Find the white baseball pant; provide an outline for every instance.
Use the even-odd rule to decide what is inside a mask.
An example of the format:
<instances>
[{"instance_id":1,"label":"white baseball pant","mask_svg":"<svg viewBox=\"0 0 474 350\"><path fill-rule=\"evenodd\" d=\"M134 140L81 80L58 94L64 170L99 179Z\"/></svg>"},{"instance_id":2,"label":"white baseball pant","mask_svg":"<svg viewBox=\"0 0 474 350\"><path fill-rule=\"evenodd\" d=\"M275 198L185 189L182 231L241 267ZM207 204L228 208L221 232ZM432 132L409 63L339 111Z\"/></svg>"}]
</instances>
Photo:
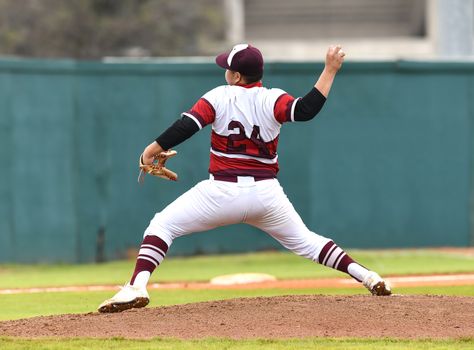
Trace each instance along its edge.
<instances>
[{"instance_id":1,"label":"white baseball pant","mask_svg":"<svg viewBox=\"0 0 474 350\"><path fill-rule=\"evenodd\" d=\"M175 238L191 233L208 230L216 227L239 223L245 223L256 227L267 233L277 240L286 248L301 256L305 257L317 262L320 252L329 239L310 231L306 226L285 194L277 179L255 181L253 177L238 177L238 182L214 181L211 174L211 179L202 181L171 203L160 212L156 214L145 231L145 235L156 235L166 242L170 246Z\"/></svg>"}]
</instances>

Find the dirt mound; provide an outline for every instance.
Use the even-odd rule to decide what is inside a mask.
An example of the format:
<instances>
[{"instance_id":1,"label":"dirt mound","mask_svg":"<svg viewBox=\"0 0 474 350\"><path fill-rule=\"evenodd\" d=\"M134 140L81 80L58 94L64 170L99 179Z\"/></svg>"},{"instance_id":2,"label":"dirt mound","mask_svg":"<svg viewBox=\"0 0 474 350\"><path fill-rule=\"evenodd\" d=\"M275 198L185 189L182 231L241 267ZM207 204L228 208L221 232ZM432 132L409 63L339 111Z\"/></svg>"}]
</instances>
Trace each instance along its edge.
<instances>
[{"instance_id":1,"label":"dirt mound","mask_svg":"<svg viewBox=\"0 0 474 350\"><path fill-rule=\"evenodd\" d=\"M322 336L337 337L381 337L412 338L443 338L474 337L474 297L424 296L397 296L385 297L361 296L333 296L311 295L309 296L286 296L267 298L245 298L163 307L132 310L117 314L104 314L94 313L51 316L0 322L0 336L15 336L31 338L42 337L91 337L108 338L113 337L136 338L172 337L185 339L211 337L225 337L237 339L248 338L271 338L318 337Z\"/></svg>"}]
</instances>

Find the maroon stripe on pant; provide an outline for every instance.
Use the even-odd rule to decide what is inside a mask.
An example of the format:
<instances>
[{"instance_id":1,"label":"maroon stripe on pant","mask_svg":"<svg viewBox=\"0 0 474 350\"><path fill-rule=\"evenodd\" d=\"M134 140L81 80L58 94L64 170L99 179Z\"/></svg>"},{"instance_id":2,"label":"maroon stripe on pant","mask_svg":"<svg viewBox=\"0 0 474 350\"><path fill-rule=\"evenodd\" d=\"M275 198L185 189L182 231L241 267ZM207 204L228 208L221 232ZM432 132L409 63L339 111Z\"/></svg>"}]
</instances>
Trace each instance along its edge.
<instances>
[{"instance_id":1,"label":"maroon stripe on pant","mask_svg":"<svg viewBox=\"0 0 474 350\"><path fill-rule=\"evenodd\" d=\"M348 266L353 263L357 264L343 249L338 255L334 262L333 266L328 266L334 268L342 272L349 274L348 270ZM318 262L321 264L326 265L326 264L330 258L334 251L338 247L333 241L329 241L323 248L318 258ZM338 259L342 259L337 266L336 265ZM351 275L355 280L361 281L355 277ZM342 258L340 257L345 254Z\"/></svg>"},{"instance_id":2,"label":"maroon stripe on pant","mask_svg":"<svg viewBox=\"0 0 474 350\"><path fill-rule=\"evenodd\" d=\"M333 268L337 268L336 264L343 254L346 254L342 249L340 253L337 257L334 262L334 265L332 266Z\"/></svg>"},{"instance_id":3,"label":"maroon stripe on pant","mask_svg":"<svg viewBox=\"0 0 474 350\"><path fill-rule=\"evenodd\" d=\"M162 239L157 236L153 235L147 235L144 239L142 243L143 244L148 244L156 247L160 249L166 254L169 248L167 244Z\"/></svg>"},{"instance_id":4,"label":"maroon stripe on pant","mask_svg":"<svg viewBox=\"0 0 474 350\"><path fill-rule=\"evenodd\" d=\"M327 264L332 255L338 247L335 243L333 247L331 247L331 248L323 261L323 265L326 265L327 267Z\"/></svg>"},{"instance_id":5,"label":"maroon stripe on pant","mask_svg":"<svg viewBox=\"0 0 474 350\"><path fill-rule=\"evenodd\" d=\"M152 260L152 261L156 263L156 265L159 265L160 264L158 260L157 260L153 257L146 254L140 254L137 259L137 260L141 258L141 257L145 257ZM144 260L146 260L145 258Z\"/></svg>"},{"instance_id":6,"label":"maroon stripe on pant","mask_svg":"<svg viewBox=\"0 0 474 350\"><path fill-rule=\"evenodd\" d=\"M149 260L141 259L139 254L137 259L134 272L130 281L130 284L134 285L133 284L137 275L143 271L149 271L151 275L157 266L150 261ZM166 254L169 248L167 244L162 239L157 236L153 235L146 235L141 245L146 244L158 248L164 253ZM140 255L150 258L154 261L159 265L158 261L152 257L143 254ZM158 251L158 253L164 257L162 253ZM147 247L148 249L152 249L151 247Z\"/></svg>"},{"instance_id":7,"label":"maroon stripe on pant","mask_svg":"<svg viewBox=\"0 0 474 350\"><path fill-rule=\"evenodd\" d=\"M155 247L148 246L144 247L142 243L141 249L142 248L149 249L155 252L164 258L165 257L165 253L159 249Z\"/></svg>"},{"instance_id":8,"label":"maroon stripe on pant","mask_svg":"<svg viewBox=\"0 0 474 350\"><path fill-rule=\"evenodd\" d=\"M320 254L319 253L318 262L321 264L323 264L323 262L330 249L334 246L335 246L335 243L332 241L330 241L324 246Z\"/></svg>"},{"instance_id":9,"label":"maroon stripe on pant","mask_svg":"<svg viewBox=\"0 0 474 350\"><path fill-rule=\"evenodd\" d=\"M343 272L348 273L348 267L350 264L355 262L350 256L346 254L341 260L337 268L338 270ZM354 278L360 282L362 282L359 280L351 275Z\"/></svg>"},{"instance_id":10,"label":"maroon stripe on pant","mask_svg":"<svg viewBox=\"0 0 474 350\"><path fill-rule=\"evenodd\" d=\"M139 256L136 262L136 263L134 272L130 281L130 284L133 285L136 277L140 272L144 271L148 271L152 273L156 267L151 261L143 259L139 259L141 258Z\"/></svg>"}]
</instances>

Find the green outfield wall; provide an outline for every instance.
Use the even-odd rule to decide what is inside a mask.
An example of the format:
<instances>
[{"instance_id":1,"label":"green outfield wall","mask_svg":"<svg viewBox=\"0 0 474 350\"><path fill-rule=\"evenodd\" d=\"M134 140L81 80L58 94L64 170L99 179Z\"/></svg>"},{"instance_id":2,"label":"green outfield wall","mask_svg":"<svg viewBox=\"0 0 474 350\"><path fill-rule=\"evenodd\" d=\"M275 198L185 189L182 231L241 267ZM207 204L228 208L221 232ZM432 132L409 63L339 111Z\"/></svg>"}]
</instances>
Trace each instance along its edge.
<instances>
[{"instance_id":1,"label":"green outfield wall","mask_svg":"<svg viewBox=\"0 0 474 350\"><path fill-rule=\"evenodd\" d=\"M224 83L223 71L211 63L167 63L162 61L142 63L104 63L96 62L15 60L0 60L0 262L78 262L120 258L137 248L150 219L176 197L207 176L210 128L205 128L177 149L180 154L168 163L181 177L177 183L148 178L142 186L137 184L137 161L143 148L209 89ZM295 207L312 230L332 238L342 246L354 248L450 246L473 246L474 163L474 62L347 62L338 76L323 111L312 122L283 125L279 146L280 180ZM170 250L174 255L279 249L279 245L264 233L243 225L236 225L177 239ZM296 96L304 95L322 69L322 62L310 63L267 63L264 84L269 87L280 87Z\"/></svg>"}]
</instances>

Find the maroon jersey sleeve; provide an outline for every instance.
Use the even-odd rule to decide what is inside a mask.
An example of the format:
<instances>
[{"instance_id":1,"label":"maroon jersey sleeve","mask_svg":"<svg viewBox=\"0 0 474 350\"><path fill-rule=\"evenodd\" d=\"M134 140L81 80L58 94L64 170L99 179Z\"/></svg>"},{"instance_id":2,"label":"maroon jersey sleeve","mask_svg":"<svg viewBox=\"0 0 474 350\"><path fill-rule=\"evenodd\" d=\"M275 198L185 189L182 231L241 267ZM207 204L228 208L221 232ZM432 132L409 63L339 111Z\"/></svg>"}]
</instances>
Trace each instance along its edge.
<instances>
[{"instance_id":1,"label":"maroon jersey sleeve","mask_svg":"<svg viewBox=\"0 0 474 350\"><path fill-rule=\"evenodd\" d=\"M294 97L284 92L276 101L274 107L274 115L276 120L281 124L288 122L294 121L293 116L294 111L294 107L296 100Z\"/></svg>"},{"instance_id":2,"label":"maroon jersey sleeve","mask_svg":"<svg viewBox=\"0 0 474 350\"><path fill-rule=\"evenodd\" d=\"M204 98L200 98L193 106L193 107L188 111L181 114L187 116L194 120L200 129L214 122L216 113L214 108L210 102Z\"/></svg>"}]
</instances>

